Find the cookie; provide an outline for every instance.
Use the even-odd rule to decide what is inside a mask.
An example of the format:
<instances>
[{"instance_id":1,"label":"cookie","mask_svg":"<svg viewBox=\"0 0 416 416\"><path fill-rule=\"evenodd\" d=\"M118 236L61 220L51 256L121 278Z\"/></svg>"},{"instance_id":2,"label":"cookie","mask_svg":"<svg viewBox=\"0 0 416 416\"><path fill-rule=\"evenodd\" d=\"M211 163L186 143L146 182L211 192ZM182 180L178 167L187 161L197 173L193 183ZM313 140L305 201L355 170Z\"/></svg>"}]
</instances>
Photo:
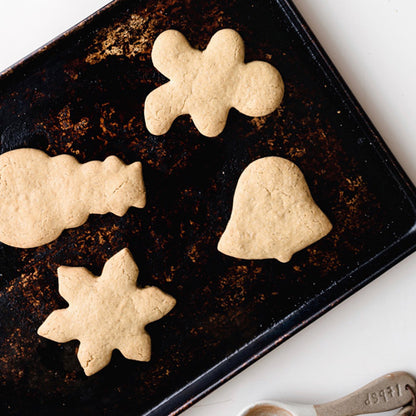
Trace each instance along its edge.
<instances>
[{"instance_id":1,"label":"cookie","mask_svg":"<svg viewBox=\"0 0 416 416\"><path fill-rule=\"evenodd\" d=\"M235 192L231 216L226 228L218 243L218 250L227 255L241 259L267 259L274 258L284 263L289 261L294 253L306 247L327 235L332 228L330 221L315 203L302 173L296 165L288 160L278 157L266 157L257 160L248 165L239 178Z\"/></svg>"},{"instance_id":2,"label":"cookie","mask_svg":"<svg viewBox=\"0 0 416 416\"><path fill-rule=\"evenodd\" d=\"M128 249L123 249L105 263L101 276L95 276L84 267L70 267L62 266L58 268L59 293L69 304L68 308L54 311L38 329L38 334L51 340L61 343L76 339L80 341L77 357L87 376L95 374L110 362L113 349L118 349L127 359L142 361L149 361L151 354L151 342L150 337L145 330L146 325L161 318L169 312L175 305L175 299L155 287L138 288L136 284L138 273L138 269Z\"/></svg>"},{"instance_id":3,"label":"cookie","mask_svg":"<svg viewBox=\"0 0 416 416\"><path fill-rule=\"evenodd\" d=\"M86 222L89 214L104 214L110 212L120 216L124 215L130 206L141 208L145 206L146 198L141 163L137 162L127 166L114 156L107 157L104 162L94 161L81 164L71 155L61 155L50 157L40 150L25 148L7 152L0 156L0 241L11 246L22 248L28 248L40 246L55 240L64 229L77 227Z\"/></svg>"},{"instance_id":4,"label":"cookie","mask_svg":"<svg viewBox=\"0 0 416 416\"><path fill-rule=\"evenodd\" d=\"M178 116L189 113L197 129L205 136L212 137L219 135L225 127L229 110L233 107L247 116L264 116L274 111L281 103L284 91L284 85L278 69L263 61L244 62L244 43L239 34L231 29L223 29L214 34L205 50L201 51L192 48L184 36L176 30L168 30L160 34L155 41L152 52L152 60L155 68L171 80L150 93L146 98L144 111L146 127L154 135L164 135Z\"/></svg>"}]
</instances>

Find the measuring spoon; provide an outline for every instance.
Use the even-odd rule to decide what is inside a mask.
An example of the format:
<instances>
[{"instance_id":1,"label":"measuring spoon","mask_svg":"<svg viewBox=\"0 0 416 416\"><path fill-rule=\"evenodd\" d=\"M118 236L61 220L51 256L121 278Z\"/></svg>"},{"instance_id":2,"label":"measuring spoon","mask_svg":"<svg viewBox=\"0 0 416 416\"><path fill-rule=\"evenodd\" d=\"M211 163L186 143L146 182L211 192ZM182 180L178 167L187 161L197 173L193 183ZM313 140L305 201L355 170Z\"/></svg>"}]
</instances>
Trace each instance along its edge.
<instances>
[{"instance_id":1,"label":"measuring spoon","mask_svg":"<svg viewBox=\"0 0 416 416\"><path fill-rule=\"evenodd\" d=\"M416 381L411 375L405 372L395 372L383 376L373 381L356 391L340 399L323 404L313 405L306 405L291 403L285 403L274 401L265 401L256 403L250 406L241 412L238 416L354 416L364 414L382 412L399 408L415 400L414 393L416 386Z\"/></svg>"}]
</instances>

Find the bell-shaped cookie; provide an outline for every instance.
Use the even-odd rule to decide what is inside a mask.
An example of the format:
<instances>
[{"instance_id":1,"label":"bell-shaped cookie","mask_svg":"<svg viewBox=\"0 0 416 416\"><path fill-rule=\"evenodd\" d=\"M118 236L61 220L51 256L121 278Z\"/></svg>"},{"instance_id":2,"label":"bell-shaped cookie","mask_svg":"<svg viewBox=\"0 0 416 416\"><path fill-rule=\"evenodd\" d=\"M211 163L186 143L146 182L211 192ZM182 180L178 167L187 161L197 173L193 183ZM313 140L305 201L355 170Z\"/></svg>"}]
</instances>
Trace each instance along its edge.
<instances>
[{"instance_id":1,"label":"bell-shaped cookie","mask_svg":"<svg viewBox=\"0 0 416 416\"><path fill-rule=\"evenodd\" d=\"M239 178L235 192L231 216L225 231L218 244L218 250L227 255L242 259L267 259L274 258L282 262L288 262L294 253L306 247L322 238L330 232L332 226L329 220L313 200L303 174L297 166L288 160L278 157L265 157L252 162L243 172Z\"/></svg>"},{"instance_id":2,"label":"bell-shaped cookie","mask_svg":"<svg viewBox=\"0 0 416 416\"><path fill-rule=\"evenodd\" d=\"M64 229L77 227L86 222L89 214L103 214L110 212L120 216L124 215L130 206L141 208L145 206L145 190L142 175L141 162L126 165L113 155L102 161L92 161L81 165L73 156L67 155L49 156L40 150L25 148L4 153L0 157L0 241L14 247L25 248L37 247L50 242L57 238Z\"/></svg>"}]
</instances>

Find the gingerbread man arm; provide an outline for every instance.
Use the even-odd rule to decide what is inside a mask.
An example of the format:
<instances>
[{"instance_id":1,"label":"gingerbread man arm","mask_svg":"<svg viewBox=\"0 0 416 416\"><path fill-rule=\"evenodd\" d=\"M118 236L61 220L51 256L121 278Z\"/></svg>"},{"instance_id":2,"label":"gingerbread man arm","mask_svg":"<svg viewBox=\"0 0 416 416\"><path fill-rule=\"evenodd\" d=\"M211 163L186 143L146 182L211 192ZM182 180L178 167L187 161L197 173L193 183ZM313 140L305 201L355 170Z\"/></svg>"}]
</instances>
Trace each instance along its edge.
<instances>
[{"instance_id":1,"label":"gingerbread man arm","mask_svg":"<svg viewBox=\"0 0 416 416\"><path fill-rule=\"evenodd\" d=\"M241 37L237 32L231 29L222 29L214 34L210 40L205 51L202 51L204 55L221 63L221 65L232 67L239 63L244 64L245 51L243 39Z\"/></svg>"}]
</instances>

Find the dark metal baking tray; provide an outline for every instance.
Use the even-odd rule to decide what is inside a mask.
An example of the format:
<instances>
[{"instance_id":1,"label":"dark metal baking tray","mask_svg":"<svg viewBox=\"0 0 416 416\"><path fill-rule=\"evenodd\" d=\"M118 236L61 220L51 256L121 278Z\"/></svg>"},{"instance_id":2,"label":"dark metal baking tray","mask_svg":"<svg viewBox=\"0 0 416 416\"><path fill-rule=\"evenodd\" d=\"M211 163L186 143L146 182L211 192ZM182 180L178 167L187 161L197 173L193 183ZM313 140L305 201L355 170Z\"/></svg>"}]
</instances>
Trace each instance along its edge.
<instances>
[{"instance_id":1,"label":"dark metal baking tray","mask_svg":"<svg viewBox=\"0 0 416 416\"><path fill-rule=\"evenodd\" d=\"M0 413L11 415L129 415L178 413L415 250L415 190L290 1L286 0L227 1L219 0L189 1L118 0L4 73L0 79L0 152L22 147L36 147L52 155L70 153L83 162L115 154L127 163L142 160L149 201L144 210L130 209L124 217L92 215L84 226L64 232L55 242L29 251L0 245ZM166 80L152 66L149 54L156 35L168 28L179 29L195 47L204 48L212 35L224 26L238 30L246 42L246 60L266 60L280 69L287 89L281 109L266 117L248 118L232 110L225 130L218 138L201 137L186 115L175 122L168 134L155 138L144 129L143 104L147 94ZM167 317L147 327L154 343L150 364L126 360L116 351L109 366L90 378L84 376L75 356L77 341L59 345L36 336L36 329L51 311L67 304L57 293L57 265L86 266L97 274L109 257L125 246L130 248L140 268L139 285L156 285L177 298L177 305ZM243 168L256 158L275 154L294 161L304 172L315 200L335 226L327 237L295 255L287 265L274 260L244 261L222 255L215 248L228 220L236 182Z\"/></svg>"}]
</instances>

